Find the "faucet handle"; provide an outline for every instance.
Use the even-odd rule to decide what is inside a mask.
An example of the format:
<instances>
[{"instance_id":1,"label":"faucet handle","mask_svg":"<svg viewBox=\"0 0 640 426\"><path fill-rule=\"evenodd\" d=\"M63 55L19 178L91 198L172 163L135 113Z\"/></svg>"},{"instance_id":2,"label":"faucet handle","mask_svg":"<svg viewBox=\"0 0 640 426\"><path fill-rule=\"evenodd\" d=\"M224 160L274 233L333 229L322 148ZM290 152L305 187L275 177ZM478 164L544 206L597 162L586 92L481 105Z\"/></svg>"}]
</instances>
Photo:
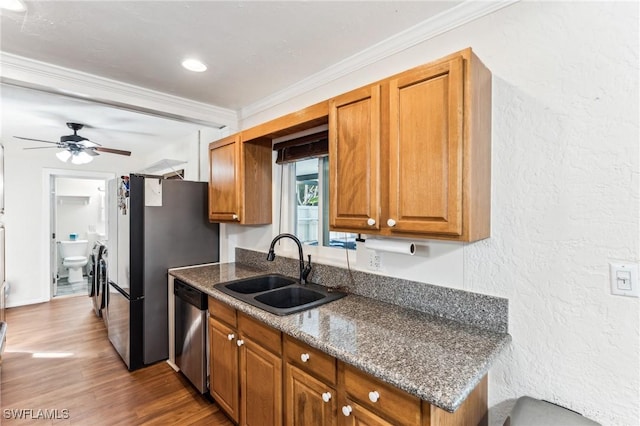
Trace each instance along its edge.
<instances>
[{"instance_id":1,"label":"faucet handle","mask_svg":"<svg viewBox=\"0 0 640 426\"><path fill-rule=\"evenodd\" d=\"M307 278L310 273L312 269L311 259L311 255L308 255L308 262L306 266L304 268L302 272L302 279L305 284L307 282Z\"/></svg>"}]
</instances>

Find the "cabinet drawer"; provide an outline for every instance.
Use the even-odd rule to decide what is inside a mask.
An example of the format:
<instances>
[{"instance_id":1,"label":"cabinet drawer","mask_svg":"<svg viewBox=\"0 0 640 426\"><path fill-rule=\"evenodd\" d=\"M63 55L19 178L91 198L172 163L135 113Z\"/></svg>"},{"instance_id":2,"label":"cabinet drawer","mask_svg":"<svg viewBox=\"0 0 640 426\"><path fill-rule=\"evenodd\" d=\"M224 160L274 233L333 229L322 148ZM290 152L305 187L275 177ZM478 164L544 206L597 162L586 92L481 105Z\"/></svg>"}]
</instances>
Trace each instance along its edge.
<instances>
[{"instance_id":1,"label":"cabinet drawer","mask_svg":"<svg viewBox=\"0 0 640 426\"><path fill-rule=\"evenodd\" d=\"M239 312L238 317L238 328L242 337L247 337L275 354L280 355L282 354L282 337L281 332L270 327Z\"/></svg>"},{"instance_id":2,"label":"cabinet drawer","mask_svg":"<svg viewBox=\"0 0 640 426\"><path fill-rule=\"evenodd\" d=\"M208 308L210 315L219 319L234 328L237 326L237 317L236 310L223 302L209 296L208 301Z\"/></svg>"},{"instance_id":3,"label":"cabinet drawer","mask_svg":"<svg viewBox=\"0 0 640 426\"><path fill-rule=\"evenodd\" d=\"M366 408L378 413L389 419L404 425L416 425L420 424L421 412L421 406L420 399L381 381L353 367L344 364L344 375L345 389L349 396L356 400ZM372 402L371 396L377 402ZM372 393L377 392L377 395Z\"/></svg>"},{"instance_id":4,"label":"cabinet drawer","mask_svg":"<svg viewBox=\"0 0 640 426\"><path fill-rule=\"evenodd\" d=\"M297 366L301 369L310 373L321 379L328 384L335 385L336 381L336 360L331 356L326 354L319 350L312 347L289 336L285 335L284 340L284 350L286 361Z\"/></svg>"}]
</instances>

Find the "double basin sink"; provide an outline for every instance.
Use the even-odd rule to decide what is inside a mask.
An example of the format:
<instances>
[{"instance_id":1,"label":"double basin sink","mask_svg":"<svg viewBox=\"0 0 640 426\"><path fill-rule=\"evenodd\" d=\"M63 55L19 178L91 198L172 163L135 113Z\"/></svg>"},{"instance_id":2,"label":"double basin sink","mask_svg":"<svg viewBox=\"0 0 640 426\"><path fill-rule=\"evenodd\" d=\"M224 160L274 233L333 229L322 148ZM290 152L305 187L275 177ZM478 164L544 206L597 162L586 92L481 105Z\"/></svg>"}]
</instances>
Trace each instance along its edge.
<instances>
[{"instance_id":1,"label":"double basin sink","mask_svg":"<svg viewBox=\"0 0 640 426\"><path fill-rule=\"evenodd\" d=\"M214 285L220 291L256 307L277 315L286 315L313 308L346 296L346 292L330 291L325 287L315 284L300 284L298 280L278 274L269 274Z\"/></svg>"}]
</instances>

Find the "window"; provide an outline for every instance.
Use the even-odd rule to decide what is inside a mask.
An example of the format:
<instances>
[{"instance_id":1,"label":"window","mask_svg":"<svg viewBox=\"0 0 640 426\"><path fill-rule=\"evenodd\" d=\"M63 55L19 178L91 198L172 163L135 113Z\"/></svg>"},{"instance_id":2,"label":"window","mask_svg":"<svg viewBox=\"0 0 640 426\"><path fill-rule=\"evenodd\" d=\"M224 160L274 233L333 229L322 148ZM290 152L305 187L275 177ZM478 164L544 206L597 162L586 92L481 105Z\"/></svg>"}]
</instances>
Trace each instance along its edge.
<instances>
[{"instance_id":1,"label":"window","mask_svg":"<svg viewBox=\"0 0 640 426\"><path fill-rule=\"evenodd\" d=\"M307 133L301 136L280 141L276 141L273 148L277 153L276 163L280 164L290 179L283 179L286 183L282 193L287 205L292 207L287 213L287 217L292 217L285 229L297 236L303 244L318 246L356 249L356 234L329 231L329 203L328 172L329 168L328 145L328 131L315 129L314 133Z\"/></svg>"},{"instance_id":2,"label":"window","mask_svg":"<svg viewBox=\"0 0 640 426\"><path fill-rule=\"evenodd\" d=\"M295 189L293 193L295 198L291 203L295 206L294 219L294 234L300 239L303 244L352 249L356 249L356 234L329 231L329 213L328 202L329 198L328 177L328 167L329 157L323 157L301 160L290 163L290 167L294 169L291 174L294 178L293 184Z\"/></svg>"}]
</instances>

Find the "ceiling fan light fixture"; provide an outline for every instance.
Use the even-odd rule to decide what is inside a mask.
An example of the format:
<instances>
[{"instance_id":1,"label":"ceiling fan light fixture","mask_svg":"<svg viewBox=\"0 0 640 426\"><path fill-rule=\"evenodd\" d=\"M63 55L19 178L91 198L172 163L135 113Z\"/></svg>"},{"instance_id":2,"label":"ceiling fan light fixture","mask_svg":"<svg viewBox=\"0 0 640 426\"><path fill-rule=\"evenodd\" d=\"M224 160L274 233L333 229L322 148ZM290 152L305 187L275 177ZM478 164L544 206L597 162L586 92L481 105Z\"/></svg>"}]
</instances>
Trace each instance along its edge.
<instances>
[{"instance_id":1,"label":"ceiling fan light fixture","mask_svg":"<svg viewBox=\"0 0 640 426\"><path fill-rule=\"evenodd\" d=\"M182 63L182 66L186 69L195 72L203 72L207 70L207 66L204 63L197 59L191 58L187 58L189 59L185 59Z\"/></svg>"},{"instance_id":2,"label":"ceiling fan light fixture","mask_svg":"<svg viewBox=\"0 0 640 426\"><path fill-rule=\"evenodd\" d=\"M71 160L72 163L77 165L86 164L92 161L93 159L94 158L82 150L81 152L73 153Z\"/></svg>"},{"instance_id":3,"label":"ceiling fan light fixture","mask_svg":"<svg viewBox=\"0 0 640 426\"><path fill-rule=\"evenodd\" d=\"M26 6L23 0L0 0L0 9L2 9L17 12L22 12L26 11Z\"/></svg>"},{"instance_id":4,"label":"ceiling fan light fixture","mask_svg":"<svg viewBox=\"0 0 640 426\"><path fill-rule=\"evenodd\" d=\"M57 153L56 152L56 156L60 161L64 162L67 162L70 158L72 155L68 150L64 150Z\"/></svg>"}]
</instances>

